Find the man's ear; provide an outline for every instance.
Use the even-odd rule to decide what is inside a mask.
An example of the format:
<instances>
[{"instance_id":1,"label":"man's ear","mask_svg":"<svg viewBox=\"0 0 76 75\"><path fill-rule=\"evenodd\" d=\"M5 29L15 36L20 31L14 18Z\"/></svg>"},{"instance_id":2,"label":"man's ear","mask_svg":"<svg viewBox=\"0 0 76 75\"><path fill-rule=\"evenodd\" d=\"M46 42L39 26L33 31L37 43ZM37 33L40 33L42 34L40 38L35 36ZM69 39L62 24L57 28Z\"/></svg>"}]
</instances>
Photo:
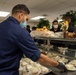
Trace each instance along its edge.
<instances>
[{"instance_id":1,"label":"man's ear","mask_svg":"<svg viewBox=\"0 0 76 75\"><path fill-rule=\"evenodd\" d=\"M23 14L21 13L18 14L19 19L21 19Z\"/></svg>"},{"instance_id":2,"label":"man's ear","mask_svg":"<svg viewBox=\"0 0 76 75\"><path fill-rule=\"evenodd\" d=\"M19 13L18 16L19 20L21 21L23 17L23 13Z\"/></svg>"}]
</instances>

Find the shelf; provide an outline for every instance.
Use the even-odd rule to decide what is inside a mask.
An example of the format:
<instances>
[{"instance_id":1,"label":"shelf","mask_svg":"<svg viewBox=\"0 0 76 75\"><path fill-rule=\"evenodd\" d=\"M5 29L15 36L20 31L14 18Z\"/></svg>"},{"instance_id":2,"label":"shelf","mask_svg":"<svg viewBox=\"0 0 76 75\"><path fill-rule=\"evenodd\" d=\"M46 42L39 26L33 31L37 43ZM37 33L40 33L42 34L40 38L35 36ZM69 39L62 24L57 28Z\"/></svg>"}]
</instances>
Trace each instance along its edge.
<instances>
[{"instance_id":1,"label":"shelf","mask_svg":"<svg viewBox=\"0 0 76 75\"><path fill-rule=\"evenodd\" d=\"M47 53L51 52L49 53L54 53L60 56L65 57L71 59L76 59L76 57L73 57L69 55L65 55L61 54L57 51L53 49L50 49L48 52L45 48L41 47L37 47L42 50L47 51ZM74 55L74 54L73 53L73 55Z\"/></svg>"},{"instance_id":2,"label":"shelf","mask_svg":"<svg viewBox=\"0 0 76 75\"><path fill-rule=\"evenodd\" d=\"M76 46L76 39L65 39L61 38L60 40L60 38L56 38L44 37L34 37L34 39L38 39L47 40L49 42L53 42L59 44L57 43L65 44L67 47L70 45ZM52 49L51 50L50 45L47 49L46 46L43 47L40 45L37 47L43 50L47 52L45 53L47 53L49 49L49 52L52 52L64 57L67 57L71 59L76 59L76 49L70 49L68 48L68 52L65 53L65 55L60 54L58 51L58 49L54 50L56 49ZM47 43L47 45L48 45L48 44Z\"/></svg>"},{"instance_id":3,"label":"shelf","mask_svg":"<svg viewBox=\"0 0 76 75\"><path fill-rule=\"evenodd\" d=\"M45 37L33 37L33 39L39 39L52 41L62 43L66 44L67 42L67 44L76 45L76 39L72 38L73 39L67 39L61 38L57 38Z\"/></svg>"},{"instance_id":4,"label":"shelf","mask_svg":"<svg viewBox=\"0 0 76 75\"><path fill-rule=\"evenodd\" d=\"M61 38L57 38L43 37L35 37L32 39L36 39L47 40L47 44L44 46L43 46L40 44L36 46L42 51L45 53L52 53L57 55L61 57L64 57L68 59L68 62L75 59L76 61L76 49L68 49L68 52L67 50L64 56L64 54L60 54L60 52L58 50L58 45L57 48L49 48L52 46L48 43L51 42L53 42L58 44L59 43L63 44L67 47L70 48L67 46L72 46L70 45L76 46L76 39L65 39L63 38L59 39ZM76 73L76 72L68 72L64 73L66 72L60 73L60 69L58 72L55 68L51 67L50 68L55 74L60 75L75 75ZM46 48L46 45L50 46ZM50 73L49 75L51 75ZM43 51L43 50L44 50L45 51Z\"/></svg>"}]
</instances>

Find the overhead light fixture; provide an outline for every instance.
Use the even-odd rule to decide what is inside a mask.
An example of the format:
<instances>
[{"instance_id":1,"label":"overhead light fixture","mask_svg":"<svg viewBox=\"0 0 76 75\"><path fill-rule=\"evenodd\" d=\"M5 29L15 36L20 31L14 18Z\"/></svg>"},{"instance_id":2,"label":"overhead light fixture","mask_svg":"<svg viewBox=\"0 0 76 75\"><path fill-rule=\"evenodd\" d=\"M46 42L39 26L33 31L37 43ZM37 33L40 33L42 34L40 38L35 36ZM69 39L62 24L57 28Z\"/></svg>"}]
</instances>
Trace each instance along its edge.
<instances>
[{"instance_id":1,"label":"overhead light fixture","mask_svg":"<svg viewBox=\"0 0 76 75\"><path fill-rule=\"evenodd\" d=\"M38 20L42 18L46 18L43 16L38 16L30 19L33 20Z\"/></svg>"},{"instance_id":2,"label":"overhead light fixture","mask_svg":"<svg viewBox=\"0 0 76 75\"><path fill-rule=\"evenodd\" d=\"M9 12L0 11L0 17L5 17L11 13Z\"/></svg>"}]
</instances>

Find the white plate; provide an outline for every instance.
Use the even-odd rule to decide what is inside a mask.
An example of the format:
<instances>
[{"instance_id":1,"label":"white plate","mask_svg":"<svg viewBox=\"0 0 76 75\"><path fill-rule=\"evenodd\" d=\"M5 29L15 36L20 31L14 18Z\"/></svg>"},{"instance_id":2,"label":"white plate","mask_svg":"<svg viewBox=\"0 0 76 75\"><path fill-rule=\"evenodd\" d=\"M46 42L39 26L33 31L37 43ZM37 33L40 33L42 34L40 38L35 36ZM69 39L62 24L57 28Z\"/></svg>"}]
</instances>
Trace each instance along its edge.
<instances>
[{"instance_id":1,"label":"white plate","mask_svg":"<svg viewBox=\"0 0 76 75\"><path fill-rule=\"evenodd\" d=\"M65 67L66 67L68 71L76 71L76 67L74 65L70 64L66 64Z\"/></svg>"},{"instance_id":2,"label":"white plate","mask_svg":"<svg viewBox=\"0 0 76 75\"><path fill-rule=\"evenodd\" d=\"M76 71L76 68L72 69L68 69L68 71Z\"/></svg>"}]
</instances>

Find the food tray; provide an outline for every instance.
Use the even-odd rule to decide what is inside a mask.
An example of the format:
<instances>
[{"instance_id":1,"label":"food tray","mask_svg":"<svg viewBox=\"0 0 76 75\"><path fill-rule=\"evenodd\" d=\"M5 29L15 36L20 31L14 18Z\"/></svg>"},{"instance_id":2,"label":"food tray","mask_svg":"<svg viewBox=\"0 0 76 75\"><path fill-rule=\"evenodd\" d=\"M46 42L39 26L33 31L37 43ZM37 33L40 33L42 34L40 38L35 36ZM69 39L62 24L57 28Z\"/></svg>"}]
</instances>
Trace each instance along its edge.
<instances>
[{"instance_id":1,"label":"food tray","mask_svg":"<svg viewBox=\"0 0 76 75\"><path fill-rule=\"evenodd\" d=\"M38 75L47 75L47 74L52 72L50 69L49 72L42 74L42 73Z\"/></svg>"}]
</instances>

